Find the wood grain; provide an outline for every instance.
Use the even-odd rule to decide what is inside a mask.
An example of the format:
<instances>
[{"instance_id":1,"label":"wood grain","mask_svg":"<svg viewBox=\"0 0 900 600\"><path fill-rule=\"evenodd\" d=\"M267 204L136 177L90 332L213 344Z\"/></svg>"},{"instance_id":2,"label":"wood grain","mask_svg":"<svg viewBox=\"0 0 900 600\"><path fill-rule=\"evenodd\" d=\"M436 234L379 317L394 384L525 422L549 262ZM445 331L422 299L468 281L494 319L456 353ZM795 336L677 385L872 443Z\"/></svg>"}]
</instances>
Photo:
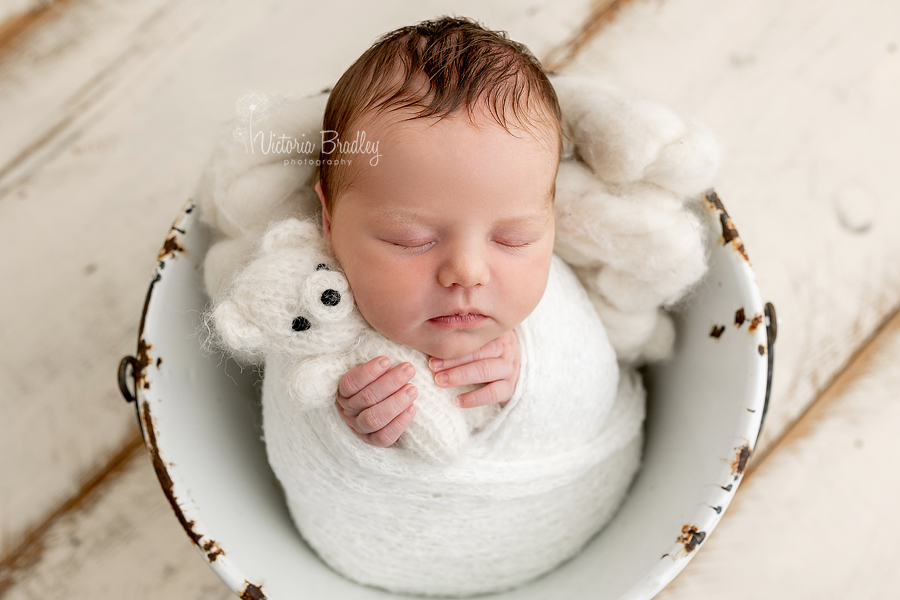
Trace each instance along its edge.
<instances>
[{"instance_id":1,"label":"wood grain","mask_svg":"<svg viewBox=\"0 0 900 600\"><path fill-rule=\"evenodd\" d=\"M45 550L40 561L27 568L7 574L9 587L5 592L0 586L0 596L7 600L66 600L127 598L131 600L147 600L165 598L172 600L225 600L235 597L201 558L179 524L162 495L148 456L144 452L130 462L122 474L108 485L94 491L90 500L81 510L61 515L47 531L44 537Z\"/></svg>"}]
</instances>

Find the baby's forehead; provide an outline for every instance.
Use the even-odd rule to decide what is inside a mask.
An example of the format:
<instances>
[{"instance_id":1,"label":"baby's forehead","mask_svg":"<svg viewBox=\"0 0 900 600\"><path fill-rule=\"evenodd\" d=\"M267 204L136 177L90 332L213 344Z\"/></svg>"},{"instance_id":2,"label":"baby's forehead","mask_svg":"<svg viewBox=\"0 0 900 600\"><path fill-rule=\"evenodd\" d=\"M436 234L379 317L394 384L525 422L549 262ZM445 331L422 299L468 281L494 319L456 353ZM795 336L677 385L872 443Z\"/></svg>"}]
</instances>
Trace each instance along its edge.
<instances>
[{"instance_id":1,"label":"baby's forehead","mask_svg":"<svg viewBox=\"0 0 900 600\"><path fill-rule=\"evenodd\" d=\"M387 133L400 139L414 132L418 135L438 134L430 126L438 123L443 119L466 119L474 126L475 136L480 131L486 134L488 128L503 127L513 138L532 139L552 149L561 148L562 131L555 118L543 114L539 107L534 107L526 114L513 115L509 114L499 116L502 122L492 115L487 107L479 106L472 107L464 106L448 115L419 117L416 108L402 109L389 109L369 108L360 114L355 129L361 130L367 127L376 128L383 133Z\"/></svg>"}]
</instances>

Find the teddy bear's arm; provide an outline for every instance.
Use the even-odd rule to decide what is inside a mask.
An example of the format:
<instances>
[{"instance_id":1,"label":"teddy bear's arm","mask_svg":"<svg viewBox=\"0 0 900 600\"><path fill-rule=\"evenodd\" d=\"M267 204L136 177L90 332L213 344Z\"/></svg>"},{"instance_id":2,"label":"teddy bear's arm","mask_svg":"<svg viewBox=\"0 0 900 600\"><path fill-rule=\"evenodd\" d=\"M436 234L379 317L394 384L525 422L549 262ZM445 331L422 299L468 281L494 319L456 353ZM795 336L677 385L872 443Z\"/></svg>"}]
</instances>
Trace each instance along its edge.
<instances>
[{"instance_id":1,"label":"teddy bear's arm","mask_svg":"<svg viewBox=\"0 0 900 600\"><path fill-rule=\"evenodd\" d=\"M335 402L336 395L340 378L347 370L347 365L336 355L324 355L305 359L293 366L288 373L285 384L287 394L290 399L302 408L311 409L327 407Z\"/></svg>"}]
</instances>

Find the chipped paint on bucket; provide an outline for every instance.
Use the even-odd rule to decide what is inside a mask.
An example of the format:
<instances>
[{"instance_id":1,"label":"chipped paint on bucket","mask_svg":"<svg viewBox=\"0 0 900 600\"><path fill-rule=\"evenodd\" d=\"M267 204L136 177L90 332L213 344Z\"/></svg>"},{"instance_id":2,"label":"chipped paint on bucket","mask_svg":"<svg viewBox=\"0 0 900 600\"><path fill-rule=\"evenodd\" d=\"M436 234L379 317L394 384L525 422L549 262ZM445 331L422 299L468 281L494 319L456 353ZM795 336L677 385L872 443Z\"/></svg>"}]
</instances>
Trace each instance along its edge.
<instances>
[{"instance_id":1,"label":"chipped paint on bucket","mask_svg":"<svg viewBox=\"0 0 900 600\"><path fill-rule=\"evenodd\" d=\"M653 597L679 573L703 545L729 505L739 485L762 425L770 382L775 325L772 311L770 327L765 327L767 311L761 301L747 253L734 224L717 195L711 191L703 195L709 221L710 268L686 309L675 317L678 333L674 358L647 370L648 403L643 464L624 504L612 521L575 558L527 586L495 596L519 600L551 597L646 600ZM136 407L154 468L174 513L201 555L231 589L244 599L329 598L385 598L391 594L352 583L326 567L305 544L291 521L278 483L268 465L261 436L258 374L201 351L200 318L208 299L203 288L202 260L211 242L211 233L198 220L196 207L189 201L167 235L148 293L140 328L137 357L124 359L119 379L127 398L131 394L122 383L125 366L134 368Z\"/></svg>"}]
</instances>

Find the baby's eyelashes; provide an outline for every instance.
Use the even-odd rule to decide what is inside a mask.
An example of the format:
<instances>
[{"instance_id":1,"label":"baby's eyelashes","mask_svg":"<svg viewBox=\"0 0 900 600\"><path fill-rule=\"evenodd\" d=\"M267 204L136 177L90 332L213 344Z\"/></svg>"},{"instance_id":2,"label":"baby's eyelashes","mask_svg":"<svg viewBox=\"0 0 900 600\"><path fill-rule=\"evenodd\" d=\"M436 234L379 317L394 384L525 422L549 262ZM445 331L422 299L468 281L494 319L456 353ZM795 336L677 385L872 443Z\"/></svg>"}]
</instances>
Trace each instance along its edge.
<instances>
[{"instance_id":1,"label":"baby's eyelashes","mask_svg":"<svg viewBox=\"0 0 900 600\"><path fill-rule=\"evenodd\" d=\"M515 243L508 243L497 241L497 243L506 248L516 250L523 249L532 245L532 242L513 244Z\"/></svg>"},{"instance_id":2,"label":"baby's eyelashes","mask_svg":"<svg viewBox=\"0 0 900 600\"><path fill-rule=\"evenodd\" d=\"M415 252L416 251L424 251L429 249L437 243L434 241L430 241L422 243L408 242L389 242L387 242L403 251Z\"/></svg>"}]
</instances>

